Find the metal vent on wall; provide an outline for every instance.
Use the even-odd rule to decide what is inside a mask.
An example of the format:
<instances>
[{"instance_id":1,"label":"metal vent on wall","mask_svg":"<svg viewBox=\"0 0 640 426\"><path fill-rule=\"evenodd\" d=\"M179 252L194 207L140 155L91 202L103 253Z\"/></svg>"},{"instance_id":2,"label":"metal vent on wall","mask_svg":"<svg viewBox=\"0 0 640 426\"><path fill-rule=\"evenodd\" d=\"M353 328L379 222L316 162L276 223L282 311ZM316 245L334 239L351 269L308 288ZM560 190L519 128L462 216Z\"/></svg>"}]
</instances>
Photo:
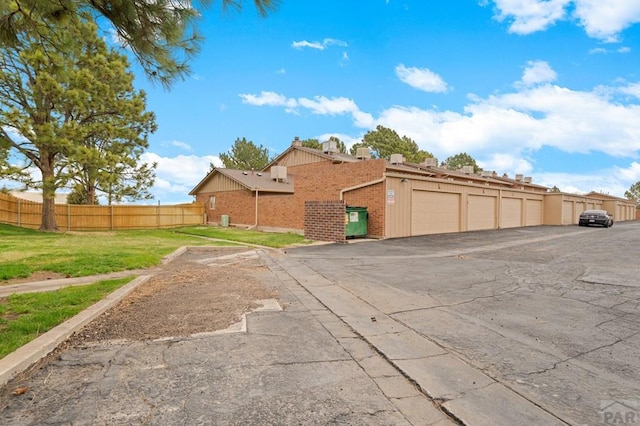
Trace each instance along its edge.
<instances>
[{"instance_id":1,"label":"metal vent on wall","mask_svg":"<svg viewBox=\"0 0 640 426\"><path fill-rule=\"evenodd\" d=\"M278 181L282 181L286 180L287 176L287 167L285 166L272 166L270 170L271 170L271 179L274 180Z\"/></svg>"},{"instance_id":2,"label":"metal vent on wall","mask_svg":"<svg viewBox=\"0 0 640 426\"><path fill-rule=\"evenodd\" d=\"M358 147L356 151L356 157L359 159L371 159L371 152L369 148L367 147Z\"/></svg>"},{"instance_id":3,"label":"metal vent on wall","mask_svg":"<svg viewBox=\"0 0 640 426\"><path fill-rule=\"evenodd\" d=\"M402 164L404 161L402 154L391 154L390 159L390 163L393 164Z\"/></svg>"},{"instance_id":4,"label":"metal vent on wall","mask_svg":"<svg viewBox=\"0 0 640 426\"><path fill-rule=\"evenodd\" d=\"M332 140L329 140L322 143L322 148L323 152L328 154L337 153L338 151L337 142Z\"/></svg>"},{"instance_id":5,"label":"metal vent on wall","mask_svg":"<svg viewBox=\"0 0 640 426\"><path fill-rule=\"evenodd\" d=\"M426 167L436 167L438 166L438 162L437 158L433 157L429 157L431 158L427 158L423 161L422 165Z\"/></svg>"}]
</instances>

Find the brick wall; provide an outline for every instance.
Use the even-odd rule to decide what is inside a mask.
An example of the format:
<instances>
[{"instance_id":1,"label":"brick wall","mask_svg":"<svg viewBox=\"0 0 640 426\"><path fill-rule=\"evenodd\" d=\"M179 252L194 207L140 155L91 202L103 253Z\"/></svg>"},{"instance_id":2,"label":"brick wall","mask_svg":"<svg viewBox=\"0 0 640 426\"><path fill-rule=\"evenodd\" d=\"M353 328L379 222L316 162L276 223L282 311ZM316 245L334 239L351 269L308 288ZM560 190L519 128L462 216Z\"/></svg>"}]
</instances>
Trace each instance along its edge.
<instances>
[{"instance_id":1,"label":"brick wall","mask_svg":"<svg viewBox=\"0 0 640 426\"><path fill-rule=\"evenodd\" d=\"M346 241L345 223L346 205L343 201L335 200L337 201L306 201L304 209L304 236L308 239L320 241L329 241L342 242Z\"/></svg>"},{"instance_id":2,"label":"brick wall","mask_svg":"<svg viewBox=\"0 0 640 426\"><path fill-rule=\"evenodd\" d=\"M385 207L385 188L383 183L373 185L344 193L344 200L348 206L363 207L367 207L368 218L368 225L367 234L371 237L384 237L385 233L384 223Z\"/></svg>"},{"instance_id":3,"label":"brick wall","mask_svg":"<svg viewBox=\"0 0 640 426\"><path fill-rule=\"evenodd\" d=\"M196 196L196 201L204 203L207 216L207 222L214 223L219 223L222 215L228 215L230 223L237 225L253 225L255 221L255 194L248 190L238 190L236 191L230 191L211 193L201 193ZM211 195L216 197L215 209L210 209L209 198Z\"/></svg>"},{"instance_id":4,"label":"brick wall","mask_svg":"<svg viewBox=\"0 0 640 426\"><path fill-rule=\"evenodd\" d=\"M305 201L332 201L339 200L342 189L373 181L383 177L386 164L384 160L368 160L363 162L334 164L328 161L288 167L288 176L293 177L295 194L268 193L260 192L258 196L258 227L281 228L296 230L305 230ZM255 221L255 193L248 190L222 192L197 194L196 200L205 204L208 222L219 223L221 215L227 214L232 225L253 225ZM369 215L368 229L371 236L384 236L384 220L385 208L384 185L380 183L373 186L346 192L343 199L350 205L367 208ZM209 209L209 198L212 194L216 196L216 210Z\"/></svg>"},{"instance_id":5,"label":"brick wall","mask_svg":"<svg viewBox=\"0 0 640 426\"><path fill-rule=\"evenodd\" d=\"M340 190L379 179L383 177L386 165L385 160L369 160L355 163L334 164L330 162L325 162L302 165L288 168L288 175L293 176L295 193L291 200L286 203L286 216L290 218L291 228L304 229L304 210L306 201L316 201L339 200L340 196ZM383 184L378 184L370 188L378 188L372 190L362 189L345 193L345 199L348 204L368 208L369 216L369 223L376 235L382 236L384 232L384 211L385 201ZM278 221L283 207L267 203L265 198L261 198L260 224L264 220L266 226L277 226L270 223L272 217ZM381 196L376 199L374 194L377 190ZM270 200L280 200L280 198L273 196ZM266 201L264 209L262 201Z\"/></svg>"}]
</instances>

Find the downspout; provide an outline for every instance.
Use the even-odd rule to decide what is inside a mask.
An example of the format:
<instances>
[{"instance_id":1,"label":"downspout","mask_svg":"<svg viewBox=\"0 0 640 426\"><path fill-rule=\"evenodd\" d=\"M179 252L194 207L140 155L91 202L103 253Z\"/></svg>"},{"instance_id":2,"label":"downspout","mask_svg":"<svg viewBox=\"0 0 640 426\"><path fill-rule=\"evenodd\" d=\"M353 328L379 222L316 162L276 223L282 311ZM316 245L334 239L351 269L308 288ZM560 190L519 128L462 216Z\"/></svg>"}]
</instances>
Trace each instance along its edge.
<instances>
[{"instance_id":1,"label":"downspout","mask_svg":"<svg viewBox=\"0 0 640 426\"><path fill-rule=\"evenodd\" d=\"M383 177L375 180L347 188L341 189L340 192L340 201L343 201L344 195L344 193L359 189L381 183L385 182L386 178L386 174L383 174Z\"/></svg>"},{"instance_id":2,"label":"downspout","mask_svg":"<svg viewBox=\"0 0 640 426\"><path fill-rule=\"evenodd\" d=\"M251 226L246 229L249 230L256 228L258 224L258 198L259 190L256 189L255 191L256 195L255 208L255 223Z\"/></svg>"}]
</instances>

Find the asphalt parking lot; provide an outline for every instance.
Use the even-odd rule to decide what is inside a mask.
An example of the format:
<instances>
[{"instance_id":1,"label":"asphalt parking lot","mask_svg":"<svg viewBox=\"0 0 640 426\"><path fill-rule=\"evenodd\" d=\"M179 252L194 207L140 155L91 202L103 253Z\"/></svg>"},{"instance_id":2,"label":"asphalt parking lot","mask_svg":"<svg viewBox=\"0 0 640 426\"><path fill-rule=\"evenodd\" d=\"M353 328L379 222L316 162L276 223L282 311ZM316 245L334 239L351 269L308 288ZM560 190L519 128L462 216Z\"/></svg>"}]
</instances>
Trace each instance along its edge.
<instances>
[{"instance_id":1,"label":"asphalt parking lot","mask_svg":"<svg viewBox=\"0 0 640 426\"><path fill-rule=\"evenodd\" d=\"M14 425L37 424L234 424L489 425L555 425L640 424L640 285L637 252L640 247L640 222L618 223L613 228L555 227L548 226L311 246L285 250L255 250L260 282L277 292L281 310L248 313L243 331L181 335L152 340L107 340L65 347L5 386L0 394L0 424ZM21 386L26 392L12 395Z\"/></svg>"},{"instance_id":2,"label":"asphalt parking lot","mask_svg":"<svg viewBox=\"0 0 640 426\"><path fill-rule=\"evenodd\" d=\"M428 354L418 362L414 356L393 356L392 347L380 349L393 363L420 385L423 390L461 421L471 424L491 424L492 419L474 415L472 393L484 397L478 406L500 398L501 391L524 399L550 416L544 421L574 424L640 424L640 267L637 260L640 247L640 222L615 223L614 228L554 227L549 226L428 236L353 244L317 246L288 250L288 257L328 280L325 286L306 285L312 293L374 345L389 334L378 334L365 328L343 308L334 293L339 289L343 297L354 297L353 306L361 302L369 306L377 324L383 319L453 355L480 374L477 385L458 388L452 382L432 377L449 367L435 361L440 354ZM526 423L523 411L518 405L505 404L493 419L495 424ZM301 273L293 275L304 282Z\"/></svg>"}]
</instances>

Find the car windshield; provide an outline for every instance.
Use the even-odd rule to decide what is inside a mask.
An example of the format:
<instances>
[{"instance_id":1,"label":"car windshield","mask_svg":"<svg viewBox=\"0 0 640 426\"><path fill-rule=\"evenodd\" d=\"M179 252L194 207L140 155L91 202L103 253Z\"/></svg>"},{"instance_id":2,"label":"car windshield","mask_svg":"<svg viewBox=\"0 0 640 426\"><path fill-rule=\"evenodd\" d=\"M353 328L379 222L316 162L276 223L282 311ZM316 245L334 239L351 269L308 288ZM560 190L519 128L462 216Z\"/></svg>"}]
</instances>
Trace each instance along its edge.
<instances>
[{"instance_id":1,"label":"car windshield","mask_svg":"<svg viewBox=\"0 0 640 426\"><path fill-rule=\"evenodd\" d=\"M584 215L607 215L607 212L603 210L588 210L583 212Z\"/></svg>"}]
</instances>

